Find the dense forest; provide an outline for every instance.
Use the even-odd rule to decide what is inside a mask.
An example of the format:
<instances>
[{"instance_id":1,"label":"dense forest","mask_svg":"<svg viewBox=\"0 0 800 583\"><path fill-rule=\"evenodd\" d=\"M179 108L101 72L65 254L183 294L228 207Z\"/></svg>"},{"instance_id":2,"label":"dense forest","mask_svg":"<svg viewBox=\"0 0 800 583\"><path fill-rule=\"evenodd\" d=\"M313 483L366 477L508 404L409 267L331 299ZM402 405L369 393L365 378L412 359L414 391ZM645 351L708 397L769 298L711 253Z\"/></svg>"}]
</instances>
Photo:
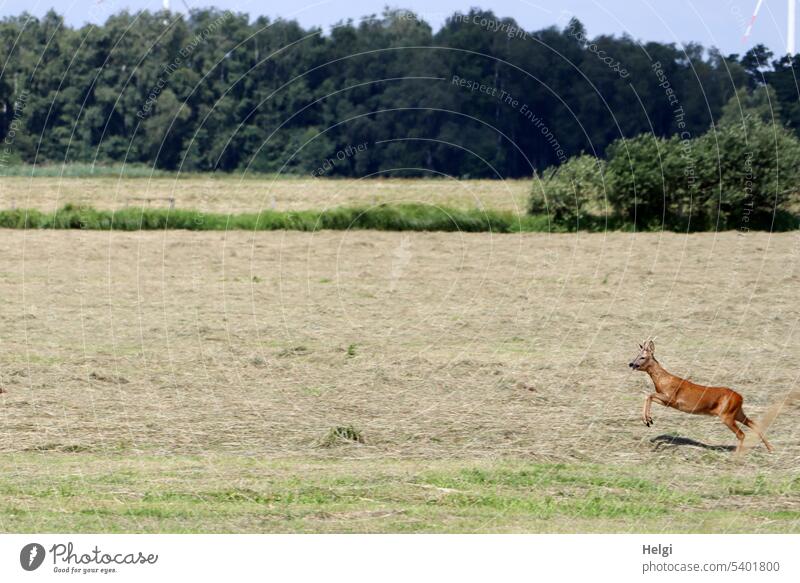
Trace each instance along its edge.
<instances>
[{"instance_id":1,"label":"dense forest","mask_svg":"<svg viewBox=\"0 0 800 583\"><path fill-rule=\"evenodd\" d=\"M189 16L163 12L119 12L102 24L71 28L53 11L39 19L26 14L1 20L0 132L5 138L2 163L123 162L145 164L167 170L275 172L338 176L446 174L465 177L526 177L582 153L603 156L613 141L649 132L659 137L700 136L714 124L737 89L770 86L779 124L800 132L800 108L794 70L798 56L777 59L760 45L741 55L725 55L698 45L682 46L607 36L590 37L578 20L536 31L523 31L513 20L475 9L452 15L438 31L412 13L396 9L356 22L343 22L327 31L303 28L295 22L212 10L193 10Z\"/></svg>"}]
</instances>

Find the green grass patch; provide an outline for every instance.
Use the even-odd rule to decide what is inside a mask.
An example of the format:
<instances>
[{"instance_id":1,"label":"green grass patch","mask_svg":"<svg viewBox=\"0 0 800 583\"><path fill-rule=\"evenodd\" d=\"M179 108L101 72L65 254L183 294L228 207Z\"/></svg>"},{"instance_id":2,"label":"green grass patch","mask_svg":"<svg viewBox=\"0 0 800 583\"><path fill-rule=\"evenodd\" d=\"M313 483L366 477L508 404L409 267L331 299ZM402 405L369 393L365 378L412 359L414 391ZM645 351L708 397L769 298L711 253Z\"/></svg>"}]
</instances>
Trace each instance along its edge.
<instances>
[{"instance_id":1,"label":"green grass patch","mask_svg":"<svg viewBox=\"0 0 800 583\"><path fill-rule=\"evenodd\" d=\"M588 216L575 221L554 222L545 215L520 216L510 212L474 209L465 210L422 204L384 204L360 207L336 207L324 210L290 211L264 210L260 212L232 214L202 212L193 210L153 208L126 208L118 210L100 210L87 206L68 204L54 212L44 212L34 209L16 209L0 211L0 228L23 229L72 229L129 231L174 229L200 231L248 230L253 231L289 230L305 231L338 230L425 231L513 233L526 232L571 232L578 231L601 232L611 230L633 230L633 226L620 220ZM790 230L798 228L798 220L780 223L778 230ZM661 231L660 225L651 225L648 230Z\"/></svg>"},{"instance_id":2,"label":"green grass patch","mask_svg":"<svg viewBox=\"0 0 800 583\"><path fill-rule=\"evenodd\" d=\"M69 229L130 231L176 229L203 231L247 230L256 231L283 230L307 231L365 229L388 231L494 232L501 233L567 231L577 228L588 230L601 230L624 227L600 221L571 225L554 225L544 216L520 216L510 212L473 209L463 210L423 204L385 204L361 207L337 207L325 210L293 211L264 210L258 213L241 213L237 214L209 213L191 210L154 208L126 208L118 210L100 210L87 206L68 204L53 212L44 212L34 209L17 209L0 211L0 228L25 229Z\"/></svg>"},{"instance_id":3,"label":"green grass patch","mask_svg":"<svg viewBox=\"0 0 800 583\"><path fill-rule=\"evenodd\" d=\"M511 213L488 211L447 209L421 204L404 204L400 205L380 205L369 207L341 207L320 211L279 211L265 210L259 213L224 214L175 209L143 209L127 208L116 211L102 210L74 205L67 205L51 214L33 210L0 211L0 227L15 228L112 230L127 231L173 229L198 230L297 230L301 231L367 229L393 231L420 231L513 232L525 230L541 230L547 226L535 217L519 217Z\"/></svg>"},{"instance_id":4,"label":"green grass patch","mask_svg":"<svg viewBox=\"0 0 800 583\"><path fill-rule=\"evenodd\" d=\"M49 452L33 455L0 455L0 527L5 532L599 532L799 532L800 512L790 507L778 510L796 496L791 479L752 476L740 483L739 468L710 481L702 471L695 476L680 476L669 470L670 482L662 484L663 471L634 464L620 465L534 463L521 460L461 461L302 459L273 460L231 456L106 456ZM755 497L730 496L728 490L733 484L761 488Z\"/></svg>"},{"instance_id":5,"label":"green grass patch","mask_svg":"<svg viewBox=\"0 0 800 583\"><path fill-rule=\"evenodd\" d=\"M621 474L616 470L595 466L569 466L562 464L532 464L521 469L492 469L470 468L454 474L434 474L426 476L425 481L455 492L446 502L460 506L476 505L504 512L518 510L544 518L567 516L579 518L656 516L670 513L672 508L678 505L697 504L701 498L691 493L683 493L639 477ZM519 495L520 491L530 492L524 496Z\"/></svg>"}]
</instances>

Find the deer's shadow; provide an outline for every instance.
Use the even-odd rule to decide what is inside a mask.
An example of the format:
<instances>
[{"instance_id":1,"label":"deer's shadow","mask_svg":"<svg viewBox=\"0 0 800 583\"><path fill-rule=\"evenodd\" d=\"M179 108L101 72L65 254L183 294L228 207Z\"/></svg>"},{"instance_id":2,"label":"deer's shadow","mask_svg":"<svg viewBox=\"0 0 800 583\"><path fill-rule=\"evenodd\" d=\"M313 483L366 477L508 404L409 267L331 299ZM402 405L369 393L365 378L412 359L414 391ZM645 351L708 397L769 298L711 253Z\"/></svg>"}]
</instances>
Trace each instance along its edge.
<instances>
[{"instance_id":1,"label":"deer's shadow","mask_svg":"<svg viewBox=\"0 0 800 583\"><path fill-rule=\"evenodd\" d=\"M680 446L691 446L713 451L735 451L736 446L730 445L710 445L694 440L690 438L670 435L660 435L651 439L650 442L655 444L657 449L666 446L671 446L675 447Z\"/></svg>"}]
</instances>

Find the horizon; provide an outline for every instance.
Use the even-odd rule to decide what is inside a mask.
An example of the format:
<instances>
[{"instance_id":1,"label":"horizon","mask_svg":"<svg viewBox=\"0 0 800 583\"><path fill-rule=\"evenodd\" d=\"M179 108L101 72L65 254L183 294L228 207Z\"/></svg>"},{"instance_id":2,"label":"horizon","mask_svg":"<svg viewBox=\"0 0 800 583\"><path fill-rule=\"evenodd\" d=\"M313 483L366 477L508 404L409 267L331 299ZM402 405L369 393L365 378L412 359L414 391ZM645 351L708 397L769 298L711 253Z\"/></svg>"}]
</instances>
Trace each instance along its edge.
<instances>
[{"instance_id":1,"label":"horizon","mask_svg":"<svg viewBox=\"0 0 800 583\"><path fill-rule=\"evenodd\" d=\"M252 1L219 0L213 3L190 0L172 0L169 7L172 12L186 14L189 9L215 8L247 14L252 19L263 15L273 19L295 20L305 28L319 27L326 33L339 22L350 20L357 22L372 15L380 15L386 7L411 10L438 32L448 17L458 12L466 13L473 7L491 11L500 18L513 18L526 32L537 31L553 26L563 28L574 15L583 23L592 38L602 35L629 36L638 42L674 43L677 47L685 47L691 43L701 44L705 49L716 48L725 55L736 54L741 55L757 44L766 45L778 59L785 54L786 18L786 3L764 2L749 39L745 43L743 35L756 3L739 0L726 0L723 4L685 1L681 3L655 6L646 0L627 2L623 0L607 0L601 7L597 2L582 0L563 0L558 11L524 0L499 0L488 6L477 3L441 0L432 11L428 2L421 0L390 2L383 0L358 0L345 4L331 0L315 2L302 6L282 0L275 2L266 10ZM86 24L103 24L111 15L127 10L134 13L141 10L158 11L162 9L162 0L73 0L66 6L47 1L26 2L22 0L8 0L0 3L0 18L11 17L27 12L39 19L51 9L63 17L68 27L79 28Z\"/></svg>"}]
</instances>

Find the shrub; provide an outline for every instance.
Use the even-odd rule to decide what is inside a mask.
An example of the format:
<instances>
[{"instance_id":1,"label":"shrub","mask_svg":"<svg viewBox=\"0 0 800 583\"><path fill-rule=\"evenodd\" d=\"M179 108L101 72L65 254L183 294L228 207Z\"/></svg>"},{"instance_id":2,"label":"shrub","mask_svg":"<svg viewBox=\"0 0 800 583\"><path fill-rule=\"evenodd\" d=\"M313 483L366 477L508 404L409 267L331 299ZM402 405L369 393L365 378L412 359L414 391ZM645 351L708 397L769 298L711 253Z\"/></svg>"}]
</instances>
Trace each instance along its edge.
<instances>
[{"instance_id":1,"label":"shrub","mask_svg":"<svg viewBox=\"0 0 800 583\"><path fill-rule=\"evenodd\" d=\"M569 223L578 225L582 216L589 214L597 216L605 214L605 186L604 182L605 166L604 161L589 155L584 154L570 159L560 166L546 170L540 180L534 180L530 203L531 214L547 215L557 224Z\"/></svg>"},{"instance_id":2,"label":"shrub","mask_svg":"<svg viewBox=\"0 0 800 583\"><path fill-rule=\"evenodd\" d=\"M800 177L800 141L789 129L764 121L758 116L746 116L740 123L721 124L714 132L709 132L698 140L702 156L699 171L702 187L710 193L707 202L708 210L719 215L718 225L723 228L746 229L773 229L773 216L783 219L787 212L787 204L798 191L798 181Z\"/></svg>"},{"instance_id":3,"label":"shrub","mask_svg":"<svg viewBox=\"0 0 800 583\"><path fill-rule=\"evenodd\" d=\"M755 115L749 115L740 123L724 123L693 139L682 139L676 136L667 139L641 135L629 140L617 140L608 149L608 169L609 197L614 212L624 220L633 222L640 228L661 228L694 230L795 228L797 220L787 212L787 203L797 187L800 176L800 140L786 128L774 126ZM782 222L773 224L774 213Z\"/></svg>"},{"instance_id":4,"label":"shrub","mask_svg":"<svg viewBox=\"0 0 800 583\"><path fill-rule=\"evenodd\" d=\"M693 151L691 142L682 142L676 138L665 139L644 134L628 140L621 139L614 142L608 149L609 200L614 212L623 219L634 223L641 228L654 228L660 226L674 226L675 222L693 208L693 179L691 175L693 165Z\"/></svg>"}]
</instances>

